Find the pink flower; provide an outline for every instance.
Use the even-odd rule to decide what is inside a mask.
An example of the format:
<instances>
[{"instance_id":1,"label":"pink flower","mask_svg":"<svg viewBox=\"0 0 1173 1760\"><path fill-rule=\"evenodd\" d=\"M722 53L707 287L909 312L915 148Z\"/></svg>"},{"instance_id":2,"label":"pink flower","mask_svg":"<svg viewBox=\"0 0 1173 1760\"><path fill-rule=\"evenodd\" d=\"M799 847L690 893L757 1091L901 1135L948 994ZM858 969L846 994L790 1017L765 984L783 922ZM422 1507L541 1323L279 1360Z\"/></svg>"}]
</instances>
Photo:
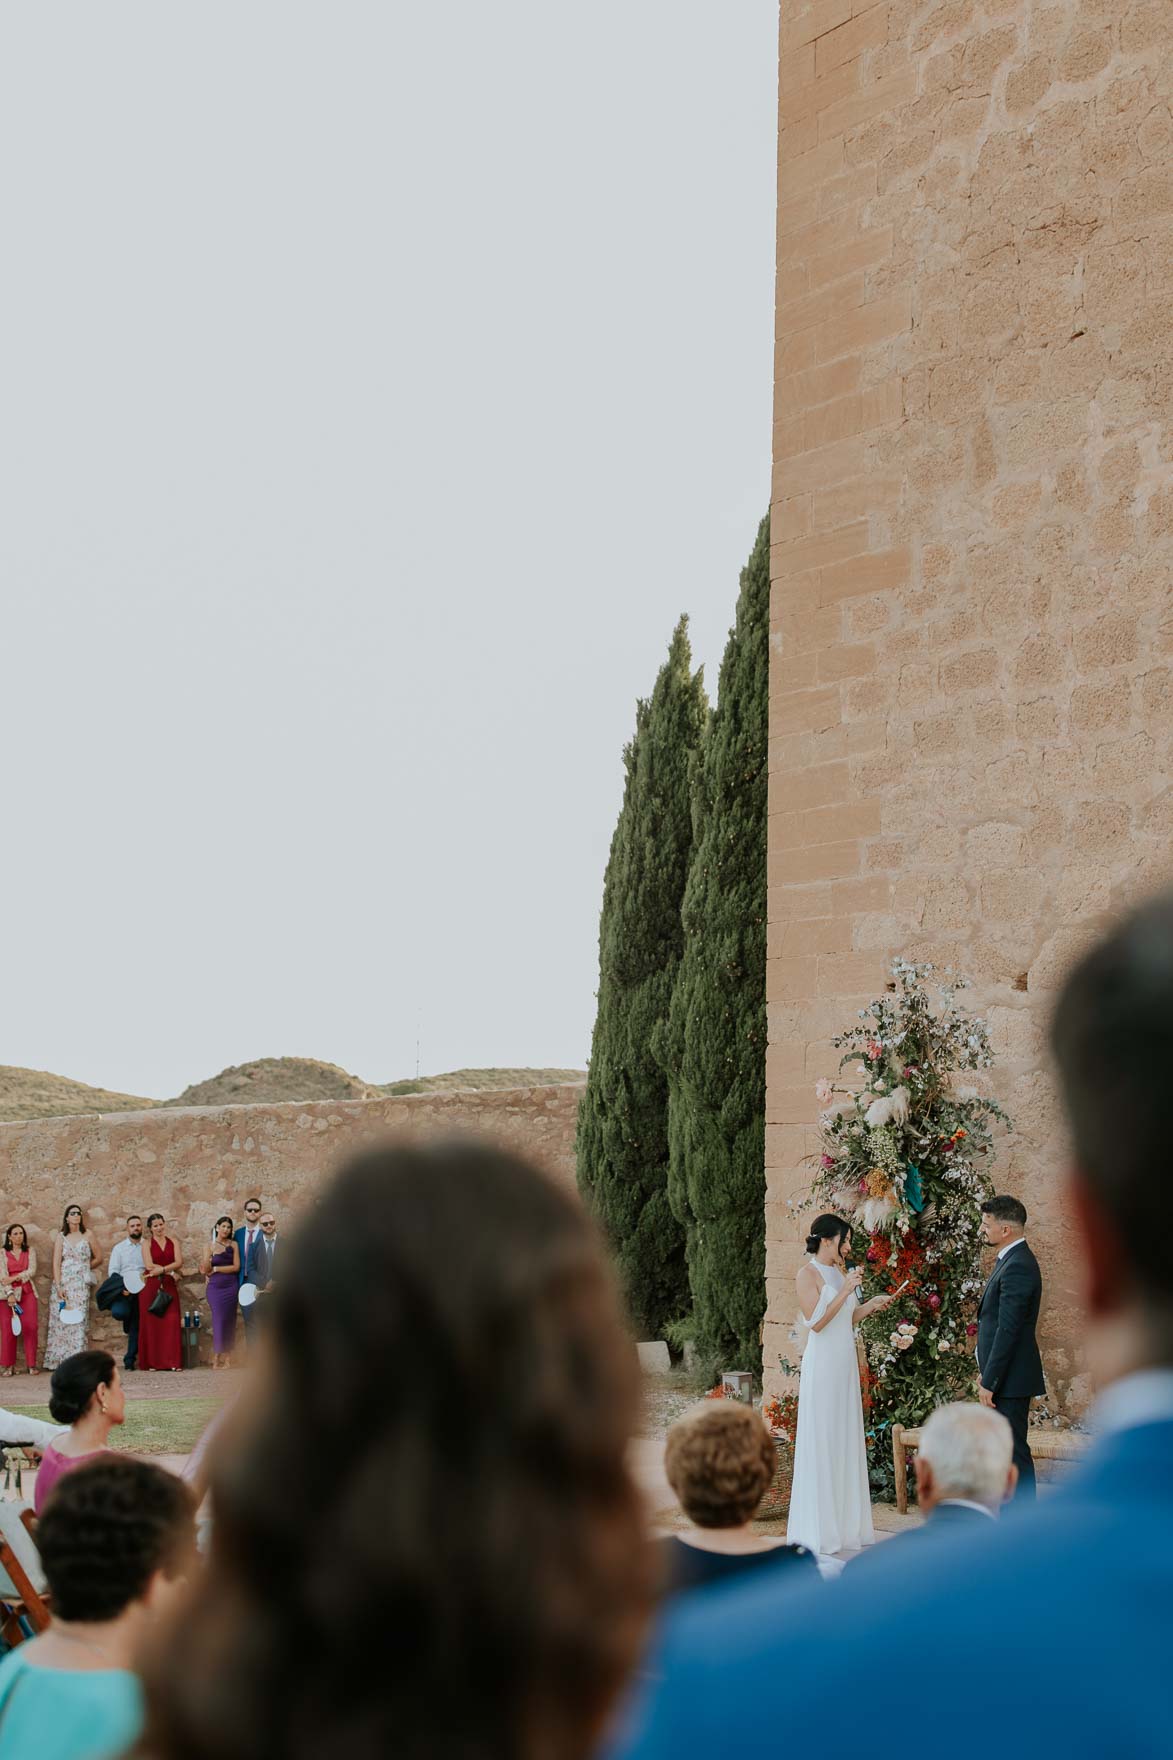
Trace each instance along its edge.
<instances>
[{"instance_id":1,"label":"pink flower","mask_svg":"<svg viewBox=\"0 0 1173 1760\"><path fill-rule=\"evenodd\" d=\"M873 1039L868 1041L866 1047L868 1056L874 1059L879 1058L882 1054L882 1046L879 1041Z\"/></svg>"},{"instance_id":2,"label":"pink flower","mask_svg":"<svg viewBox=\"0 0 1173 1760\"><path fill-rule=\"evenodd\" d=\"M930 1307L934 1310L940 1309L941 1304L941 1298L935 1294L931 1294L927 1299Z\"/></svg>"},{"instance_id":3,"label":"pink flower","mask_svg":"<svg viewBox=\"0 0 1173 1760\"><path fill-rule=\"evenodd\" d=\"M825 1106L831 1101L834 1091L832 1083L827 1078L822 1078L816 1083L815 1090L816 1099L821 1106Z\"/></svg>"},{"instance_id":4,"label":"pink flower","mask_svg":"<svg viewBox=\"0 0 1173 1760\"><path fill-rule=\"evenodd\" d=\"M879 1256L879 1252L874 1243L867 1250L866 1257L869 1262L875 1263Z\"/></svg>"},{"instance_id":5,"label":"pink flower","mask_svg":"<svg viewBox=\"0 0 1173 1760\"><path fill-rule=\"evenodd\" d=\"M821 1157L821 1163L824 1169L831 1169L836 1165L835 1158L824 1153Z\"/></svg>"},{"instance_id":6,"label":"pink flower","mask_svg":"<svg viewBox=\"0 0 1173 1760\"><path fill-rule=\"evenodd\" d=\"M977 1336L978 1328L976 1323L971 1322L967 1325L966 1330L967 1336L972 1337Z\"/></svg>"}]
</instances>

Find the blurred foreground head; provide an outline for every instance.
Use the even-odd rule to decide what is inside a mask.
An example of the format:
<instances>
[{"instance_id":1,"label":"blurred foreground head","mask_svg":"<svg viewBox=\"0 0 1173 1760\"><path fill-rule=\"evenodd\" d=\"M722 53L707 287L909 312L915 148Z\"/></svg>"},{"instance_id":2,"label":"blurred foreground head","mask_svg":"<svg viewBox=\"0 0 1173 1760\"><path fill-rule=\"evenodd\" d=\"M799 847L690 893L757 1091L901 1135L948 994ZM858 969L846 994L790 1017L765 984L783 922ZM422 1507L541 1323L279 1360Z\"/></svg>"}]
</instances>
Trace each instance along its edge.
<instances>
[{"instance_id":1,"label":"blurred foreground head","mask_svg":"<svg viewBox=\"0 0 1173 1760\"><path fill-rule=\"evenodd\" d=\"M575 1198L511 1153L460 1143L377 1149L347 1164L292 1243L268 1319L265 1361L250 1414L226 1436L212 1479L215 1520L209 1575L170 1646L150 1667L144 1752L159 1760L342 1754L352 1760L441 1756L555 1760L588 1755L638 1650L647 1618L652 1567L625 1455L635 1418L638 1373L596 1234Z\"/></svg>"},{"instance_id":2,"label":"blurred foreground head","mask_svg":"<svg viewBox=\"0 0 1173 1760\"><path fill-rule=\"evenodd\" d=\"M1090 1319L1089 1355L1101 1381L1153 1364L1173 1364L1173 1260L1161 1222L1169 1197L1168 1091L1173 1061L1173 892L1162 893L1133 913L1079 962L1066 982L1053 1017L1052 1040L1073 1138L1073 1198L1083 1246L1086 1302Z\"/></svg>"}]
</instances>

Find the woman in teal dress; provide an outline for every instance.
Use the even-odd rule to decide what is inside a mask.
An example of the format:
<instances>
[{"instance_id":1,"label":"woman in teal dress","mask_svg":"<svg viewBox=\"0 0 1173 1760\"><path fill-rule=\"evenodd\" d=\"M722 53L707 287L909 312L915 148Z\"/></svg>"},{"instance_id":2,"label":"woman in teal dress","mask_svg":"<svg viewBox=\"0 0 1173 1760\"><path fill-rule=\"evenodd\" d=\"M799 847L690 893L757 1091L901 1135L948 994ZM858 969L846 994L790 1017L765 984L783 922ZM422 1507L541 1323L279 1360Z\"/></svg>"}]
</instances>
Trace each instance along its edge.
<instances>
[{"instance_id":1,"label":"woman in teal dress","mask_svg":"<svg viewBox=\"0 0 1173 1760\"><path fill-rule=\"evenodd\" d=\"M0 1754L35 1756L37 1760L112 1760L137 1739L142 1723L141 1688L132 1666L147 1627L179 1589L194 1553L194 1520L191 1496L181 1481L153 1464L105 1453L63 1477L48 1499L37 1530L37 1541L54 1615L49 1629L8 1653L0 1663Z\"/></svg>"}]
</instances>

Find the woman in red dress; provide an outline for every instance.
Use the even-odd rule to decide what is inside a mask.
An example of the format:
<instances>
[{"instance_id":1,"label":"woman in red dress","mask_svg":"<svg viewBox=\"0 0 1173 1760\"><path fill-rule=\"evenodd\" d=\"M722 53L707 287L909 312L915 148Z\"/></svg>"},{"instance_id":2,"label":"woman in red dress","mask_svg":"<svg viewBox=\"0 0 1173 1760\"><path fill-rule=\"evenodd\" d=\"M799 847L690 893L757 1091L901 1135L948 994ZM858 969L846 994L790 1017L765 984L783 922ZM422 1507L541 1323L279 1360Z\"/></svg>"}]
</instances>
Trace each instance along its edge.
<instances>
[{"instance_id":1,"label":"woman in red dress","mask_svg":"<svg viewBox=\"0 0 1173 1760\"><path fill-rule=\"evenodd\" d=\"M7 1228L0 1251L0 1369L6 1377L12 1375L16 1364L18 1335L22 1340L25 1365L29 1374L35 1373L38 1336L38 1304L33 1282L37 1269L36 1252L29 1247L27 1233L22 1224L14 1223ZM12 1328L18 1304L21 1310L19 1335Z\"/></svg>"},{"instance_id":2,"label":"woman in red dress","mask_svg":"<svg viewBox=\"0 0 1173 1760\"><path fill-rule=\"evenodd\" d=\"M142 1243L142 1250L146 1283L138 1298L140 1306L139 1352L138 1359L140 1370L180 1370L182 1366L181 1352L182 1330L177 1279L185 1273L178 1244L167 1232L164 1215L156 1212L148 1217L149 1238ZM162 1288L172 1297L164 1314L158 1317L149 1310Z\"/></svg>"}]
</instances>

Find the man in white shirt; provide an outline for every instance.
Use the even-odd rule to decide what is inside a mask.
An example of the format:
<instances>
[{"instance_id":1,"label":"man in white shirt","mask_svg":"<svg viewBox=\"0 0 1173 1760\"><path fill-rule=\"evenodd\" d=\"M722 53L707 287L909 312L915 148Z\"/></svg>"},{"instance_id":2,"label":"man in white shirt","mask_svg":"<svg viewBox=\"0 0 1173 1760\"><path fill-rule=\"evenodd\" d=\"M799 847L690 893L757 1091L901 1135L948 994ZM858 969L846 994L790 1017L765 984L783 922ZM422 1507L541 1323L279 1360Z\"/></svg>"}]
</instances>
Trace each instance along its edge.
<instances>
[{"instance_id":1,"label":"man in white shirt","mask_svg":"<svg viewBox=\"0 0 1173 1760\"><path fill-rule=\"evenodd\" d=\"M33 1448L40 1452L67 1433L67 1427L35 1418L23 1412L13 1412L0 1408L0 1444Z\"/></svg>"},{"instance_id":2,"label":"man in white shirt","mask_svg":"<svg viewBox=\"0 0 1173 1760\"><path fill-rule=\"evenodd\" d=\"M128 1295L128 1306L122 1322L127 1341L123 1364L124 1370L135 1370L137 1365L139 1322L139 1309L138 1294L143 1289L145 1280L142 1257L143 1222L138 1215L130 1215L126 1221L126 1237L115 1245L110 1255L109 1275L121 1275Z\"/></svg>"}]
</instances>

